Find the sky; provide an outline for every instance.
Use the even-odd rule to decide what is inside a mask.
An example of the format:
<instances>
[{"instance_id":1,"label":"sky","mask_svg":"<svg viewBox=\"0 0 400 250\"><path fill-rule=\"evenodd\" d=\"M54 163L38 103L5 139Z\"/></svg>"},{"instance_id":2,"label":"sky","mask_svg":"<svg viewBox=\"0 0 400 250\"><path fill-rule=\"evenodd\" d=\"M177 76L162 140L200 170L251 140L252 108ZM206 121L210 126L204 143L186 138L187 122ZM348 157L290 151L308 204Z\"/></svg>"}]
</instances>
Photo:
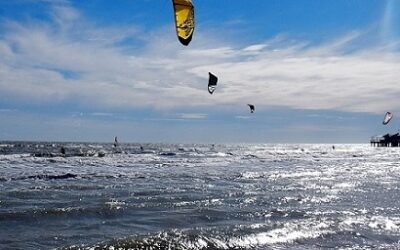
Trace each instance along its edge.
<instances>
[{"instance_id":1,"label":"sky","mask_svg":"<svg viewBox=\"0 0 400 250\"><path fill-rule=\"evenodd\" d=\"M394 0L268 0L194 0L196 26L192 42L186 47L180 44L175 34L172 1L168 0L0 0L0 140L82 141L109 142L116 136L123 142L210 143L368 143L372 135L398 132L400 120L400 83L400 0ZM212 96L207 92L208 72L212 72L219 77L218 87ZM382 125L383 116L388 110L394 114L393 121L386 126ZM254 114L249 113L248 102L257 106Z\"/></svg>"}]
</instances>

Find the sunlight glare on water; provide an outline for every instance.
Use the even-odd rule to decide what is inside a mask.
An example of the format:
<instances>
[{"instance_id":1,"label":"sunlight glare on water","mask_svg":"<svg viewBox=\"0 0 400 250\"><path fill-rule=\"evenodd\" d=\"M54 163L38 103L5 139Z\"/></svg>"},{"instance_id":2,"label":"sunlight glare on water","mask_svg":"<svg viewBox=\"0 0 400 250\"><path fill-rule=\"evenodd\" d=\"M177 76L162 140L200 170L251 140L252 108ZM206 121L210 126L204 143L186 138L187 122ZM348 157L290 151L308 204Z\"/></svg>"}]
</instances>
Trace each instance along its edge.
<instances>
[{"instance_id":1,"label":"sunlight glare on water","mask_svg":"<svg viewBox=\"0 0 400 250\"><path fill-rule=\"evenodd\" d=\"M400 151L394 148L374 148L367 145L331 145L296 144L250 144L222 145L126 144L115 150L111 144L43 143L9 143L0 144L0 248L31 249L200 249L314 249L327 248L350 249L394 249L399 247L400 225L400 166L398 162ZM58 153L61 146L65 147L66 155Z\"/></svg>"}]
</instances>

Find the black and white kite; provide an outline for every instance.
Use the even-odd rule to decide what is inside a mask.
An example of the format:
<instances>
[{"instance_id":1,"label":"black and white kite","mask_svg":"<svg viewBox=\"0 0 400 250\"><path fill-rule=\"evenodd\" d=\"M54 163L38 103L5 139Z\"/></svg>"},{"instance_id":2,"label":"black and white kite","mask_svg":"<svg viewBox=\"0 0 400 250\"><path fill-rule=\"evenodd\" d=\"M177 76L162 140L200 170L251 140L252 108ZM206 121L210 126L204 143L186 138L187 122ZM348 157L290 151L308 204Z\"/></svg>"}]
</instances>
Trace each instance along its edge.
<instances>
[{"instance_id":1,"label":"black and white kite","mask_svg":"<svg viewBox=\"0 0 400 250\"><path fill-rule=\"evenodd\" d=\"M256 112L255 111L255 106L251 104L246 104L249 106L251 114L252 113Z\"/></svg>"},{"instance_id":2,"label":"black and white kite","mask_svg":"<svg viewBox=\"0 0 400 250\"><path fill-rule=\"evenodd\" d=\"M218 79L217 77L210 72L209 73L209 77L208 88L208 92L212 95L215 90L217 85Z\"/></svg>"}]
</instances>

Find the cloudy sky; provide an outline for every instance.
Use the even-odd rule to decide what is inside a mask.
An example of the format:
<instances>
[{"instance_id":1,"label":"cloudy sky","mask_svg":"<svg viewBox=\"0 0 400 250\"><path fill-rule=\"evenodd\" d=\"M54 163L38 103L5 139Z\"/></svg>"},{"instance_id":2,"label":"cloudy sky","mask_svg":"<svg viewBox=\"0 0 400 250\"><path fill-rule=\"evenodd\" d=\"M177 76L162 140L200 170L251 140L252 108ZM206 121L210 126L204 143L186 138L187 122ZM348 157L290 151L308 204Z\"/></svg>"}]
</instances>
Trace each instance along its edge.
<instances>
[{"instance_id":1,"label":"cloudy sky","mask_svg":"<svg viewBox=\"0 0 400 250\"><path fill-rule=\"evenodd\" d=\"M0 0L0 140L111 141L117 135L122 142L255 142L259 143L280 142L288 143L307 142L329 143L368 142L371 135L398 131L400 120L400 0L295 0L195 0L196 27L193 39L188 47L182 46L176 38L171 0L75 0ZM213 95L207 94L208 71L219 76L218 88ZM388 126L381 125L385 111L391 111L396 116ZM247 103L256 104L256 112L250 115Z\"/></svg>"}]
</instances>

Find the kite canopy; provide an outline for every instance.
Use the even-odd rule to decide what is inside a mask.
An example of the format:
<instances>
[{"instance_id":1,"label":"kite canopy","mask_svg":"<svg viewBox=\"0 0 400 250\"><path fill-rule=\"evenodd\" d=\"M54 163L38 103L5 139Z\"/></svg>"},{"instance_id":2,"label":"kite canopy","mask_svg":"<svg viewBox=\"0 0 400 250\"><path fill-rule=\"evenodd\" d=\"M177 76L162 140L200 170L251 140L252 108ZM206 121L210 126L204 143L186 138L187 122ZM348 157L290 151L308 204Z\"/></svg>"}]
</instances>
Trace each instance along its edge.
<instances>
[{"instance_id":1,"label":"kite canopy","mask_svg":"<svg viewBox=\"0 0 400 250\"><path fill-rule=\"evenodd\" d=\"M193 0L173 0L174 11L175 19L176 32L179 40L183 45L187 46L190 42L192 38L195 26L194 15L194 7L192 1Z\"/></svg>"},{"instance_id":2,"label":"kite canopy","mask_svg":"<svg viewBox=\"0 0 400 250\"><path fill-rule=\"evenodd\" d=\"M389 123L393 117L393 114L391 112L387 112L385 115L383 122L383 125L385 125Z\"/></svg>"},{"instance_id":3,"label":"kite canopy","mask_svg":"<svg viewBox=\"0 0 400 250\"><path fill-rule=\"evenodd\" d=\"M255 110L255 106L251 104L246 104L249 106L251 114L252 112L253 114Z\"/></svg>"},{"instance_id":4,"label":"kite canopy","mask_svg":"<svg viewBox=\"0 0 400 250\"><path fill-rule=\"evenodd\" d=\"M209 73L209 78L208 87L208 91L211 95L215 91L217 84L218 78L210 72Z\"/></svg>"}]
</instances>

